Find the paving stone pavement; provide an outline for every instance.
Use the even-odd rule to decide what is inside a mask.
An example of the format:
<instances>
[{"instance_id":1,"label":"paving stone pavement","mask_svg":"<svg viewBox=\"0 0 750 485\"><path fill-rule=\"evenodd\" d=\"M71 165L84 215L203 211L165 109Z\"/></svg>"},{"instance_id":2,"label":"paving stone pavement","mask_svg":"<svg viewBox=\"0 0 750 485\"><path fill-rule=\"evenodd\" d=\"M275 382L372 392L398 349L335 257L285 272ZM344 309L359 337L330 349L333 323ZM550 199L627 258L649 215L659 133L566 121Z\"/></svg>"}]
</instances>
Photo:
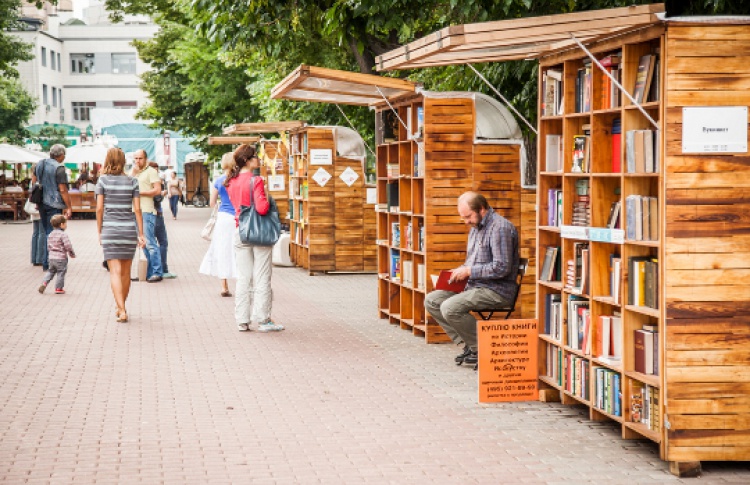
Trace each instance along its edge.
<instances>
[{"instance_id":1,"label":"paving stone pavement","mask_svg":"<svg viewBox=\"0 0 750 485\"><path fill-rule=\"evenodd\" d=\"M107 273L103 268L93 220L72 220L67 229L79 257L69 263L65 295L37 294L42 269L29 265L30 224L0 224L0 482L5 483L330 483L480 483L484 484L549 483L661 484L666 483L750 483L748 463L705 464L702 478L680 480L671 475L651 442L622 440L612 424L588 421L582 408L535 402L479 406L475 372L453 365L455 346L429 344L377 318L375 275L313 275L296 268L274 268L274 318L288 329L280 333L237 332L233 319L233 298L220 298L218 280L196 273L208 243L198 237L209 211L182 207L178 220L166 220L170 238L169 267L179 278L155 284L134 283L128 305L130 323L116 324Z\"/></svg>"}]
</instances>

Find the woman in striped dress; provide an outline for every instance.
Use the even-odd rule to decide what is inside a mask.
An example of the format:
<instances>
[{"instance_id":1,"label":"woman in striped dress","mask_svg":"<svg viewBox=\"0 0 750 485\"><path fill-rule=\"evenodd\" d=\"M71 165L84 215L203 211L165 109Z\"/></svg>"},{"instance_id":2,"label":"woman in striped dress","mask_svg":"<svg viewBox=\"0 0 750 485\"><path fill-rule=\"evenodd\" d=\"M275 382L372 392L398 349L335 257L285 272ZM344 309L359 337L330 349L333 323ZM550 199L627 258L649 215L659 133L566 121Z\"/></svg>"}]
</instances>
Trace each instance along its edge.
<instances>
[{"instance_id":1,"label":"woman in striped dress","mask_svg":"<svg viewBox=\"0 0 750 485\"><path fill-rule=\"evenodd\" d=\"M96 212L99 241L110 270L110 283L117 307L116 314L118 322L127 322L128 318L125 305L130 289L130 277L132 261L137 248L145 245L138 183L136 179L124 174L125 156L120 148L109 148L103 168L95 189L97 203Z\"/></svg>"}]
</instances>

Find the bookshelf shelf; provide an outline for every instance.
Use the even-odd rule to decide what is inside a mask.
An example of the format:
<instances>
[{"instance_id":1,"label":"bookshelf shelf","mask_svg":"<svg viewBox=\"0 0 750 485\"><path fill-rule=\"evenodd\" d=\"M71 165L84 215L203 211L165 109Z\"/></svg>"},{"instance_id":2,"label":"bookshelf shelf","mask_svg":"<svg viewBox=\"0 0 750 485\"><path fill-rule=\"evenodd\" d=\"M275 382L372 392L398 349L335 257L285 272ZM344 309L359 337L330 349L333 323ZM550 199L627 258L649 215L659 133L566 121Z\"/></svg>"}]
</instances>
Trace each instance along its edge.
<instances>
[{"instance_id":1,"label":"bookshelf shelf","mask_svg":"<svg viewBox=\"0 0 750 485\"><path fill-rule=\"evenodd\" d=\"M621 306L620 303L616 303L613 297L607 296L594 296L593 300L604 304L612 306L619 307Z\"/></svg>"},{"instance_id":2,"label":"bookshelf shelf","mask_svg":"<svg viewBox=\"0 0 750 485\"><path fill-rule=\"evenodd\" d=\"M656 318L660 318L660 310L651 308L650 307L630 305L625 305L625 309L629 311Z\"/></svg>"},{"instance_id":3,"label":"bookshelf shelf","mask_svg":"<svg viewBox=\"0 0 750 485\"><path fill-rule=\"evenodd\" d=\"M662 440L660 432L649 429L647 426L641 423L637 423L625 421L623 421L624 426L629 429L650 440L656 443L661 443Z\"/></svg>"},{"instance_id":4,"label":"bookshelf shelf","mask_svg":"<svg viewBox=\"0 0 750 485\"><path fill-rule=\"evenodd\" d=\"M594 405L591 409L593 413L595 413L614 421L619 423L623 423L624 421L622 417L606 412L606 411L595 406Z\"/></svg>"},{"instance_id":5,"label":"bookshelf shelf","mask_svg":"<svg viewBox=\"0 0 750 485\"><path fill-rule=\"evenodd\" d=\"M540 226L537 228L541 231L545 231L549 232L558 233L558 235L561 231L561 227L551 226Z\"/></svg>"},{"instance_id":6,"label":"bookshelf shelf","mask_svg":"<svg viewBox=\"0 0 750 485\"><path fill-rule=\"evenodd\" d=\"M560 391L562 391L562 387L558 385L554 378L548 376L540 375L538 379L546 384L546 385L556 389Z\"/></svg>"},{"instance_id":7,"label":"bookshelf shelf","mask_svg":"<svg viewBox=\"0 0 750 485\"><path fill-rule=\"evenodd\" d=\"M598 358L592 358L592 362L599 366L607 368L620 373L622 372L622 367L621 362L617 362L617 363L602 359Z\"/></svg>"},{"instance_id":8,"label":"bookshelf shelf","mask_svg":"<svg viewBox=\"0 0 750 485\"><path fill-rule=\"evenodd\" d=\"M629 245L647 247L656 248L660 247L660 242L658 241L643 241L631 240L627 240L626 239L625 244Z\"/></svg>"},{"instance_id":9,"label":"bookshelf shelf","mask_svg":"<svg viewBox=\"0 0 750 485\"><path fill-rule=\"evenodd\" d=\"M390 274L390 280L380 279L378 287L380 307L392 310L388 316L392 324L398 312L401 326L430 343L449 342L449 337L424 309L425 296L433 289L430 276L443 270L456 268L464 262L468 229L459 218L456 206L458 197L465 191L475 190L486 196L491 206L516 225L521 243L520 257L531 257L535 252L536 233L533 222L534 191L521 189L520 148L503 140L475 142L476 134L475 120L483 115L474 98L459 95L454 98L444 92L437 96L419 94L395 100L391 104L406 127L399 123L389 105L376 105L376 176L377 207L387 209L378 213L378 238L389 243L378 247L378 272ZM534 308L532 282L527 284L517 307L516 317L532 317ZM414 136L416 132L423 133L418 142Z\"/></svg>"},{"instance_id":10,"label":"bookshelf shelf","mask_svg":"<svg viewBox=\"0 0 750 485\"><path fill-rule=\"evenodd\" d=\"M638 381L656 388L661 388L660 380L659 376L646 374L634 371L626 371L625 374L628 377L634 379Z\"/></svg>"},{"instance_id":11,"label":"bookshelf shelf","mask_svg":"<svg viewBox=\"0 0 750 485\"><path fill-rule=\"evenodd\" d=\"M562 390L562 393L566 396L575 400L576 401L589 407L591 407L591 401L584 398L566 390Z\"/></svg>"},{"instance_id":12,"label":"bookshelf shelf","mask_svg":"<svg viewBox=\"0 0 750 485\"><path fill-rule=\"evenodd\" d=\"M539 284L554 290L561 291L562 291L562 282L558 281L539 281Z\"/></svg>"},{"instance_id":13,"label":"bookshelf shelf","mask_svg":"<svg viewBox=\"0 0 750 485\"><path fill-rule=\"evenodd\" d=\"M539 334L539 338L553 345L558 346L562 346L562 343L549 335L545 334Z\"/></svg>"},{"instance_id":14,"label":"bookshelf shelf","mask_svg":"<svg viewBox=\"0 0 750 485\"><path fill-rule=\"evenodd\" d=\"M353 140L356 133L340 127L326 127L304 126L290 131L291 155L289 159L290 176L289 201L291 217L290 230L290 255L292 262L310 272L373 272L377 271L376 215L372 204L367 204L366 197L364 165L361 160L338 155L338 136L346 130L350 131ZM356 178L350 186L340 177L346 173L356 173ZM312 152L317 158L311 157Z\"/></svg>"}]
</instances>

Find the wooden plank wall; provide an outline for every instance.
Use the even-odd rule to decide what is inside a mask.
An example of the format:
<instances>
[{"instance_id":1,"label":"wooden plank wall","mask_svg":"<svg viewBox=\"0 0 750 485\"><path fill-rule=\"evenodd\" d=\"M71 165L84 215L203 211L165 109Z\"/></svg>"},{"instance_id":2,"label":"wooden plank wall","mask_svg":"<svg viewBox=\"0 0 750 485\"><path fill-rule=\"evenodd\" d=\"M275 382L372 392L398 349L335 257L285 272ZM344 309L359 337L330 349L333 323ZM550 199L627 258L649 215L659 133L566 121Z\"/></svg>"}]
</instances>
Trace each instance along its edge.
<instances>
[{"instance_id":1,"label":"wooden plank wall","mask_svg":"<svg viewBox=\"0 0 750 485\"><path fill-rule=\"evenodd\" d=\"M424 98L425 132L425 159L426 163L425 180L425 226L426 275L437 274L442 270L455 268L464 262L467 237L469 228L462 223L457 212L457 198L470 187L473 181L473 157L472 148L474 136L475 117L473 99L446 99ZM427 321L426 339L428 343L446 341L450 340L431 316ZM428 292L432 290L428 275Z\"/></svg>"},{"instance_id":2,"label":"wooden plank wall","mask_svg":"<svg viewBox=\"0 0 750 485\"><path fill-rule=\"evenodd\" d=\"M304 208L308 211L309 233L309 271L335 271L335 213L334 209L335 195L335 174L333 165L325 166L308 165L308 201ZM335 160L335 143L332 130L327 129L310 128L306 130L308 140L308 162L310 149L331 149ZM322 188L312 177L320 167L324 168L334 177Z\"/></svg>"},{"instance_id":3,"label":"wooden plank wall","mask_svg":"<svg viewBox=\"0 0 750 485\"><path fill-rule=\"evenodd\" d=\"M750 272L750 153L730 155L683 155L681 150L682 106L750 106L750 29L747 25L727 26L670 26L667 31L666 136L665 214L666 218L665 260L666 334L665 344L666 414L670 427L667 433L666 458L674 462L717 460L750 460Z\"/></svg>"},{"instance_id":4,"label":"wooden plank wall","mask_svg":"<svg viewBox=\"0 0 750 485\"><path fill-rule=\"evenodd\" d=\"M364 234L364 214L362 200L365 195L364 182L364 175L360 161L335 156L335 171L333 179L327 183L333 185L335 198L335 271L363 272ZM340 177L349 167L359 175L358 180L349 187Z\"/></svg>"}]
</instances>

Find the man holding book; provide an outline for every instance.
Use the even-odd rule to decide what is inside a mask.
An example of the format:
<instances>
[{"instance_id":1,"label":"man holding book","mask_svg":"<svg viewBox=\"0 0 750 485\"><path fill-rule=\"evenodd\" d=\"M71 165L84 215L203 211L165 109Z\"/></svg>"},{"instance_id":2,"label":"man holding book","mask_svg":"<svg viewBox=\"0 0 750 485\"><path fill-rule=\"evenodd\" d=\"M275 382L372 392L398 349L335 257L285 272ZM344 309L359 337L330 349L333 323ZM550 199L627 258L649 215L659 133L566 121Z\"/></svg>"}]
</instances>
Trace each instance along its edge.
<instances>
[{"instance_id":1,"label":"man holding book","mask_svg":"<svg viewBox=\"0 0 750 485\"><path fill-rule=\"evenodd\" d=\"M514 225L491 208L483 195L475 192L466 192L458 198L458 213L464 223L471 227L468 239L465 263L451 272L450 283L466 282L465 290L460 292L441 290L439 285L425 297L425 308L456 344L464 343L464 351L454 359L459 363L476 364L478 360L476 319L470 312L492 309L505 306L512 302L517 289L516 278L520 263L518 233Z\"/></svg>"}]
</instances>

